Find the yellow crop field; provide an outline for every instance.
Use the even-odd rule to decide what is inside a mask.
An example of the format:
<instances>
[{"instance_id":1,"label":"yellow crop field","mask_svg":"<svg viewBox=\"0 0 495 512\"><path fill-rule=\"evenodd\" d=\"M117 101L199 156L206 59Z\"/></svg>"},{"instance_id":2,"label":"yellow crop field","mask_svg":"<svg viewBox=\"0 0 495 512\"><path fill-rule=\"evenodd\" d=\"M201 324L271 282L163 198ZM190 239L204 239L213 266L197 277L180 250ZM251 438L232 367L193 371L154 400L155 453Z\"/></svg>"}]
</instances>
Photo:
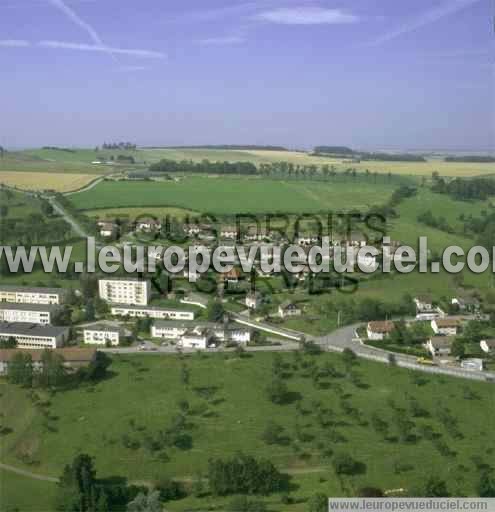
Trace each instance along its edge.
<instances>
[{"instance_id":1,"label":"yellow crop field","mask_svg":"<svg viewBox=\"0 0 495 512\"><path fill-rule=\"evenodd\" d=\"M0 171L0 183L23 190L54 190L58 192L65 192L81 188L95 179L95 175L81 174L45 173L39 172L24 172Z\"/></svg>"}]
</instances>

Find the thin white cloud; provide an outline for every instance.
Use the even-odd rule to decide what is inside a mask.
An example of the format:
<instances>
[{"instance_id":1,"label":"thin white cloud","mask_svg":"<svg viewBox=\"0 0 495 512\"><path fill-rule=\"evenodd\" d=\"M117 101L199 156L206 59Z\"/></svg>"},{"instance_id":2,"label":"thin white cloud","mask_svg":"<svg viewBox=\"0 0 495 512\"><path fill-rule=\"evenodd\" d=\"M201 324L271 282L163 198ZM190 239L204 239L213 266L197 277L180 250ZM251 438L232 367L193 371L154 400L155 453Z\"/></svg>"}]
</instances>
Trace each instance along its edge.
<instances>
[{"instance_id":1,"label":"thin white cloud","mask_svg":"<svg viewBox=\"0 0 495 512\"><path fill-rule=\"evenodd\" d=\"M40 41L38 45L45 48L58 49L64 49L89 52L119 54L137 57L146 58L162 59L166 58L166 54L161 52L139 49L127 49L110 47L105 45L95 45L58 41Z\"/></svg>"},{"instance_id":2,"label":"thin white cloud","mask_svg":"<svg viewBox=\"0 0 495 512\"><path fill-rule=\"evenodd\" d=\"M245 37L241 36L226 36L222 37L214 37L201 39L197 41L199 44L207 46L210 45L214 46L242 44L246 41Z\"/></svg>"},{"instance_id":3,"label":"thin white cloud","mask_svg":"<svg viewBox=\"0 0 495 512\"><path fill-rule=\"evenodd\" d=\"M97 32L90 24L86 22L61 0L48 0L50 4L59 10L70 20L76 25L85 31L96 45L104 46L104 44Z\"/></svg>"},{"instance_id":4,"label":"thin white cloud","mask_svg":"<svg viewBox=\"0 0 495 512\"><path fill-rule=\"evenodd\" d=\"M114 71L121 72L129 72L127 73L134 72L139 72L147 70L151 68L144 66L122 66L118 68Z\"/></svg>"},{"instance_id":5,"label":"thin white cloud","mask_svg":"<svg viewBox=\"0 0 495 512\"><path fill-rule=\"evenodd\" d=\"M392 40L435 22L447 16L455 14L461 10L475 4L481 0L450 0L428 10L424 12L400 26L383 34L367 45L372 46L377 46Z\"/></svg>"},{"instance_id":6,"label":"thin white cloud","mask_svg":"<svg viewBox=\"0 0 495 512\"><path fill-rule=\"evenodd\" d=\"M260 20L274 23L290 25L308 25L331 24L346 24L358 22L359 18L351 13L338 9L330 9L318 7L288 7L286 8L279 8L265 11L258 13L255 17Z\"/></svg>"},{"instance_id":7,"label":"thin white cloud","mask_svg":"<svg viewBox=\"0 0 495 512\"><path fill-rule=\"evenodd\" d=\"M30 42L25 40L0 40L0 47L17 47L19 48L32 46Z\"/></svg>"}]
</instances>

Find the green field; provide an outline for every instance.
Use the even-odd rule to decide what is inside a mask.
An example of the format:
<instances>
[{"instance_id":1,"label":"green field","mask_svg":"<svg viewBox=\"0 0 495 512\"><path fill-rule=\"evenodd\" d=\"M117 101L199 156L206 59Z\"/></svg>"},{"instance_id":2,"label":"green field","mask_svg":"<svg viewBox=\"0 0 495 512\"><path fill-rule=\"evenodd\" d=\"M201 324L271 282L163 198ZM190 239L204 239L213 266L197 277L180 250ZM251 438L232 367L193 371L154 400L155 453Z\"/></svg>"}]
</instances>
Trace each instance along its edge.
<instances>
[{"instance_id":1,"label":"green field","mask_svg":"<svg viewBox=\"0 0 495 512\"><path fill-rule=\"evenodd\" d=\"M7 512L18 510L20 512L53 512L53 504L55 499L57 487L55 483L42 481L37 480L0 469L0 511Z\"/></svg>"},{"instance_id":2,"label":"green field","mask_svg":"<svg viewBox=\"0 0 495 512\"><path fill-rule=\"evenodd\" d=\"M358 209L366 209L372 205L386 201L394 189L393 185L385 184L376 185L366 182L352 182L350 177L348 182L334 184L306 181L276 181L253 178L224 178L190 177L177 182L104 182L87 191L71 195L70 199L78 209L93 210L97 208L134 207L153 207L170 206L217 214L280 212L298 213Z\"/></svg>"},{"instance_id":3,"label":"green field","mask_svg":"<svg viewBox=\"0 0 495 512\"><path fill-rule=\"evenodd\" d=\"M429 475L437 475L446 480L452 493L474 495L477 476L472 459L490 460L495 449L495 439L489 428L495 421L495 398L492 385L442 377L423 376L424 383L413 380L413 372L362 361L346 376L340 355L303 356L298 363L292 354L283 355L285 381L293 395L286 405L273 405L264 394L271 377L273 354L257 354L247 358L221 354L185 356L116 356L111 367L112 377L94 386L48 395L36 392L50 402L42 409L34 407L26 390L1 382L0 389L4 424L14 431L2 437L0 461L43 475L58 476L64 465L78 452L88 452L95 457L99 476L126 476L130 481L151 482L161 476L174 477L185 481L206 470L209 457L224 457L239 450L261 457L267 457L279 467L293 475L294 497L305 497L318 490L333 495L346 495L367 484L387 489L403 488L407 491L422 483ZM144 446L143 439L162 430L178 411L178 400L189 401L188 431L192 437L191 449L166 448L168 462ZM413 424L410 440L393 439L398 433L394 410L409 410L409 396L415 397L426 412L424 417L411 417ZM347 452L366 466L366 472L339 480L331 468L331 452ZM288 442L268 446L260 437L270 419L284 427ZM314 365L320 366L329 361L341 375L330 378L325 386L318 388L313 384ZM388 441L377 433L368 422L375 411L389 424ZM453 434L438 417L439 408L447 408L456 419L458 432ZM441 451L421 435L426 424L431 426L444 447ZM186 511L195 500L190 498L167 504L167 510ZM322 427L316 410L330 409L331 424ZM269 501L279 504L273 510L307 510L305 505L282 506L275 495ZM184 385L179 377L182 364L190 370L190 385ZM23 498L23 480L17 481L11 500ZM124 433L140 445L127 449L123 444ZM204 507L219 501L208 497L201 503ZM307 436L297 435L297 425ZM209 396L199 390L210 389ZM453 453L445 454L445 446Z\"/></svg>"}]
</instances>

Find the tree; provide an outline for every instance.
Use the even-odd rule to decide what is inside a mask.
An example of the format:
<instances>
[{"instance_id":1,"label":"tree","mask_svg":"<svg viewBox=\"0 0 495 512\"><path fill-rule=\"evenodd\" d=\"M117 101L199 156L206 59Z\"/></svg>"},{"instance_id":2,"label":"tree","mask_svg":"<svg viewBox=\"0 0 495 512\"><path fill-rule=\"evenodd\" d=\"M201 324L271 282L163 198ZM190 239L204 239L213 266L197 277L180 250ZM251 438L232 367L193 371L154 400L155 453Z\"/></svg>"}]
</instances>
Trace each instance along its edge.
<instances>
[{"instance_id":1,"label":"tree","mask_svg":"<svg viewBox=\"0 0 495 512\"><path fill-rule=\"evenodd\" d=\"M484 470L481 475L477 487L478 496L483 498L488 497L495 497L495 479L491 476L487 470Z\"/></svg>"},{"instance_id":2,"label":"tree","mask_svg":"<svg viewBox=\"0 0 495 512\"><path fill-rule=\"evenodd\" d=\"M278 377L273 379L266 389L267 395L270 401L276 404L280 405L286 402L288 394L288 390L287 385Z\"/></svg>"},{"instance_id":3,"label":"tree","mask_svg":"<svg viewBox=\"0 0 495 512\"><path fill-rule=\"evenodd\" d=\"M274 422L270 421L265 428L262 434L262 438L264 442L270 445L276 444L280 443L284 431L283 427L279 425Z\"/></svg>"},{"instance_id":4,"label":"tree","mask_svg":"<svg viewBox=\"0 0 495 512\"><path fill-rule=\"evenodd\" d=\"M422 496L427 497L448 497L449 495L447 487L445 481L441 480L438 476L432 476L427 480L425 484L422 492Z\"/></svg>"},{"instance_id":5,"label":"tree","mask_svg":"<svg viewBox=\"0 0 495 512\"><path fill-rule=\"evenodd\" d=\"M212 301L208 306L206 314L209 321L214 322L221 322L223 319L225 311L223 306L220 302L216 301Z\"/></svg>"},{"instance_id":6,"label":"tree","mask_svg":"<svg viewBox=\"0 0 495 512\"><path fill-rule=\"evenodd\" d=\"M345 366L347 371L349 372L351 368L354 364L356 362L357 358L356 354L350 349L346 347L342 353L342 357L344 365Z\"/></svg>"},{"instance_id":7,"label":"tree","mask_svg":"<svg viewBox=\"0 0 495 512\"><path fill-rule=\"evenodd\" d=\"M88 454L81 454L76 456L70 465L66 465L60 480L57 499L57 509L64 512L96 512L100 494L101 491L98 490L93 460Z\"/></svg>"},{"instance_id":8,"label":"tree","mask_svg":"<svg viewBox=\"0 0 495 512\"><path fill-rule=\"evenodd\" d=\"M44 349L41 355L41 370L38 375L38 384L41 387L57 387L64 383L66 372L64 365L64 359L62 355L55 353L48 349Z\"/></svg>"},{"instance_id":9,"label":"tree","mask_svg":"<svg viewBox=\"0 0 495 512\"><path fill-rule=\"evenodd\" d=\"M32 358L30 354L19 351L14 354L9 364L8 371L8 379L11 383L20 385L24 387L31 387L33 379L33 371Z\"/></svg>"},{"instance_id":10,"label":"tree","mask_svg":"<svg viewBox=\"0 0 495 512\"><path fill-rule=\"evenodd\" d=\"M361 468L361 463L353 459L349 454L345 453L338 453L333 457L332 464L336 474L341 475L352 475L357 473Z\"/></svg>"},{"instance_id":11,"label":"tree","mask_svg":"<svg viewBox=\"0 0 495 512\"><path fill-rule=\"evenodd\" d=\"M12 336L11 336L6 339L1 339L0 342L0 349L11 349L16 348L17 344L17 340Z\"/></svg>"},{"instance_id":12,"label":"tree","mask_svg":"<svg viewBox=\"0 0 495 512\"><path fill-rule=\"evenodd\" d=\"M308 504L308 508L309 512L328 512L328 498L325 494L321 493L317 493L312 496L309 500Z\"/></svg>"},{"instance_id":13,"label":"tree","mask_svg":"<svg viewBox=\"0 0 495 512\"><path fill-rule=\"evenodd\" d=\"M458 338L456 338L453 342L451 346L451 355L457 358L463 358L465 354L465 346L462 340Z\"/></svg>"}]
</instances>

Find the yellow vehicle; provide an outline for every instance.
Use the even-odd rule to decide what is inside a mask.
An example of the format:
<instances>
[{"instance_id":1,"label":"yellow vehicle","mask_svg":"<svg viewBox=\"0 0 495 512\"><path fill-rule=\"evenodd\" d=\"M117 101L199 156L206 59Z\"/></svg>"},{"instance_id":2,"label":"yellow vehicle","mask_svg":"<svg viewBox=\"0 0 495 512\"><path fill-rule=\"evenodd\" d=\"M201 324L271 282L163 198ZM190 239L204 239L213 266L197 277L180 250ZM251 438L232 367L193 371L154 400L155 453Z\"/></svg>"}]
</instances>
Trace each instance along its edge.
<instances>
[{"instance_id":1,"label":"yellow vehicle","mask_svg":"<svg viewBox=\"0 0 495 512\"><path fill-rule=\"evenodd\" d=\"M433 361L429 359L423 357L419 357L416 361L419 365L420 364L432 366L436 366L438 364Z\"/></svg>"}]
</instances>

